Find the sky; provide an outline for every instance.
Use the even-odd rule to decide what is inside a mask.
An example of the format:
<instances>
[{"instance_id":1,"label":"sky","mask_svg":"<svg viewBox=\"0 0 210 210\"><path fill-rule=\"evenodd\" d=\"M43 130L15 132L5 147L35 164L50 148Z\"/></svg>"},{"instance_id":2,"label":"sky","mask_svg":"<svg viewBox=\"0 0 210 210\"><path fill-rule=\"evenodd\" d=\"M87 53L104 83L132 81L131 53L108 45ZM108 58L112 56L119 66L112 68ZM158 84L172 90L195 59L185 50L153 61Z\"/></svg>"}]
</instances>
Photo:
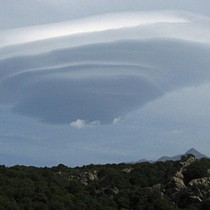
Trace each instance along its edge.
<instances>
[{"instance_id":1,"label":"sky","mask_svg":"<svg viewBox=\"0 0 210 210\"><path fill-rule=\"evenodd\" d=\"M141 159L156 160L161 156L171 156L183 153L192 147L210 157L208 148L210 132L210 24L210 2L206 0L199 1L195 0L131 0L31 0L0 0L0 163L8 166L17 165L52 166L61 163L73 167L79 165L130 162L137 161Z\"/></svg>"}]
</instances>

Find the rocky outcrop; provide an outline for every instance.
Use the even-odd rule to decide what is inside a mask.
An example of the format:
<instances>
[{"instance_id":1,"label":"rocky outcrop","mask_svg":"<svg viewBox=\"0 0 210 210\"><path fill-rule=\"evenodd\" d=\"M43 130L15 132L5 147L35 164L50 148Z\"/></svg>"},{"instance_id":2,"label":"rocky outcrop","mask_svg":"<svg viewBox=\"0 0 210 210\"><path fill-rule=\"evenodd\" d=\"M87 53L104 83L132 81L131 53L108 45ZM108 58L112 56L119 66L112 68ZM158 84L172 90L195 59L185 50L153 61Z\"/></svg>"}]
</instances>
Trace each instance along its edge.
<instances>
[{"instance_id":1,"label":"rocky outcrop","mask_svg":"<svg viewBox=\"0 0 210 210\"><path fill-rule=\"evenodd\" d=\"M188 167L191 163L195 161L197 159L194 156L190 155L188 156L184 156L182 157L182 161L180 163L182 166L179 171L176 172L165 185L165 191L173 197L177 195L177 191L178 192L182 191L186 189L186 186L184 182L184 177L183 172L185 171L186 167Z\"/></svg>"},{"instance_id":2,"label":"rocky outcrop","mask_svg":"<svg viewBox=\"0 0 210 210\"><path fill-rule=\"evenodd\" d=\"M203 201L205 199L210 198L210 177L205 177L198 179L194 179L189 182L188 190L193 194L198 197L198 200Z\"/></svg>"},{"instance_id":3,"label":"rocky outcrop","mask_svg":"<svg viewBox=\"0 0 210 210\"><path fill-rule=\"evenodd\" d=\"M207 189L210 187L210 177L205 177L198 179L194 179L189 182L189 186L196 188L200 188Z\"/></svg>"},{"instance_id":4,"label":"rocky outcrop","mask_svg":"<svg viewBox=\"0 0 210 210\"><path fill-rule=\"evenodd\" d=\"M97 176L97 171L92 171L94 172L85 172L80 174L80 181L83 185L87 186L90 181L93 181L99 178Z\"/></svg>"},{"instance_id":5,"label":"rocky outcrop","mask_svg":"<svg viewBox=\"0 0 210 210\"><path fill-rule=\"evenodd\" d=\"M95 169L93 172L87 171L89 172L85 172L75 175L71 175L68 177L70 181L71 180L79 180L81 184L85 185L86 187L89 183L90 182L98 179L97 172Z\"/></svg>"},{"instance_id":6,"label":"rocky outcrop","mask_svg":"<svg viewBox=\"0 0 210 210\"><path fill-rule=\"evenodd\" d=\"M186 170L189 165L193 163L196 159L193 155L186 155L188 156L183 156L181 161L179 162L182 166L179 171L176 172L165 184L160 186L158 192L163 194L160 196L162 197L166 196L171 198L175 203L178 203L180 199L184 198L186 202L191 203L201 203L205 202L209 197L210 199L210 177L205 177L191 180L189 183L185 183L184 174L183 172ZM157 186L153 186L155 187L153 188L157 190Z\"/></svg>"},{"instance_id":7,"label":"rocky outcrop","mask_svg":"<svg viewBox=\"0 0 210 210\"><path fill-rule=\"evenodd\" d=\"M174 178L173 176L170 182L170 185L169 186L173 187L175 191L179 191L185 189L186 187L182 178L174 176Z\"/></svg>"}]
</instances>

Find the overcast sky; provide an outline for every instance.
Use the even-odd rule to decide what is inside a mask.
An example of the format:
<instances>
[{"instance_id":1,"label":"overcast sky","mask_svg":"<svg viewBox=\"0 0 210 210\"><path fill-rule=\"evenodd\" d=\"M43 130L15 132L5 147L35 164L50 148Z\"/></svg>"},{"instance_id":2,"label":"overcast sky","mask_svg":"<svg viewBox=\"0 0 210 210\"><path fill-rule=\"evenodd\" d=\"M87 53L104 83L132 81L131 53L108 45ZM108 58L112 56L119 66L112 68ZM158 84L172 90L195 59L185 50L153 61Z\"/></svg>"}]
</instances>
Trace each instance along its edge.
<instances>
[{"instance_id":1,"label":"overcast sky","mask_svg":"<svg viewBox=\"0 0 210 210\"><path fill-rule=\"evenodd\" d=\"M209 156L210 116L210 11L210 2L206 0L199 1L195 0L132 0L90 0L10 0L6 1L0 0L0 154L1 164L10 165L20 164L42 166L50 166L62 163L72 166L94 163L114 163L136 161L140 159L154 160L163 155L171 156L182 153L192 147Z\"/></svg>"}]
</instances>

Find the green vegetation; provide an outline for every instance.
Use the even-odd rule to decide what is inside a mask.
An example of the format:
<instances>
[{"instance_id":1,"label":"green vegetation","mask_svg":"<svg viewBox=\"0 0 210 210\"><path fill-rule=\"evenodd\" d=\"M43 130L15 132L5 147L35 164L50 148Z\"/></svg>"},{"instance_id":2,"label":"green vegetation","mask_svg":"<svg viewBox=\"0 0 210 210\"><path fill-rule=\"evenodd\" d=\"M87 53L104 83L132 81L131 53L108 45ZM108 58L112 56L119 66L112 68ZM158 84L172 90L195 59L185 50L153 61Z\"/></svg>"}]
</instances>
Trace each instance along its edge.
<instances>
[{"instance_id":1,"label":"green vegetation","mask_svg":"<svg viewBox=\"0 0 210 210\"><path fill-rule=\"evenodd\" d=\"M61 164L55 167L49 168L40 168L21 166L8 167L0 166L0 210L155 210L159 210L200 209L210 205L209 199L199 204L187 203L185 206L180 203L182 192L179 193L180 198L177 202L168 194L161 191L161 186L165 185L170 179L181 167L180 162L167 161L167 162L127 164L90 165L81 167L71 168L65 166ZM210 168L210 160L204 159L195 162L190 165L185 172L186 182L194 178L199 178L203 176L207 176L207 169Z\"/></svg>"},{"instance_id":2,"label":"green vegetation","mask_svg":"<svg viewBox=\"0 0 210 210\"><path fill-rule=\"evenodd\" d=\"M184 173L185 178L185 182L189 182L190 180L204 177L209 176L210 174L207 173L207 170L210 169L210 163L209 159L206 159L204 158L200 160L197 160L190 165Z\"/></svg>"}]
</instances>

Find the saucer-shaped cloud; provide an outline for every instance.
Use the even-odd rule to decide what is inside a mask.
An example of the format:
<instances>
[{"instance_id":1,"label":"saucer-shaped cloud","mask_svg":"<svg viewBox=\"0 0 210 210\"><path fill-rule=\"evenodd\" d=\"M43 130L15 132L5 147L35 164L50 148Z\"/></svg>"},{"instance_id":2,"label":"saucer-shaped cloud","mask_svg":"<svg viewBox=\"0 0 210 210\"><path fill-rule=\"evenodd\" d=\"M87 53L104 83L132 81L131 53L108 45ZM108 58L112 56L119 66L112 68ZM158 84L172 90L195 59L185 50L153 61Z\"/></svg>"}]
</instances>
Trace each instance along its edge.
<instances>
[{"instance_id":1,"label":"saucer-shaped cloud","mask_svg":"<svg viewBox=\"0 0 210 210\"><path fill-rule=\"evenodd\" d=\"M160 91L153 85L145 79L138 76L120 75L120 66L114 66L92 65L90 66L65 67L64 69L49 70L41 72L37 71L38 72L23 73L17 76L11 77L3 82L3 86L0 88L5 91L1 94L2 98L2 101L15 104L14 110L19 113L38 118L46 122L53 123L70 123L80 119L91 122L96 121L100 121L100 123L110 123L118 116L129 112L129 111L142 105L151 99L160 95ZM21 83L18 89L16 85ZM132 67L127 69L132 71Z\"/></svg>"},{"instance_id":2,"label":"saucer-shaped cloud","mask_svg":"<svg viewBox=\"0 0 210 210\"><path fill-rule=\"evenodd\" d=\"M28 28L24 31L21 29L5 31L5 34L20 34L11 43L7 40L2 44L20 43L24 41L35 41L28 44L3 48L2 55L6 57L0 61L0 103L12 106L14 111L27 116L36 118L46 123L59 124L68 124L78 128L110 123L117 124L123 116L143 106L148 102L157 98L169 91L186 86L191 86L200 84L210 80L210 54L209 39L202 33L210 30L200 24L201 17L191 16L187 13L163 12L165 13L148 13L127 13L101 16L101 20L97 21L98 17L87 18L67 24L56 24L50 25L46 28L56 32L46 34L45 26ZM14 48L14 57L8 57L8 52ZM30 55L26 55L30 49L37 52ZM109 24L108 18L114 18L113 24ZM52 38L56 34L57 38L37 41L44 38ZM80 31L83 25L87 26L84 31ZM195 26L202 30L198 34ZM65 38L59 37L67 34L71 35ZM76 40L76 44L71 44L71 40ZM128 22L121 21L127 17ZM89 32L82 35L81 32ZM38 31L33 35L34 30ZM206 22L210 20L204 18ZM88 41L84 41L86 37Z\"/></svg>"}]
</instances>

